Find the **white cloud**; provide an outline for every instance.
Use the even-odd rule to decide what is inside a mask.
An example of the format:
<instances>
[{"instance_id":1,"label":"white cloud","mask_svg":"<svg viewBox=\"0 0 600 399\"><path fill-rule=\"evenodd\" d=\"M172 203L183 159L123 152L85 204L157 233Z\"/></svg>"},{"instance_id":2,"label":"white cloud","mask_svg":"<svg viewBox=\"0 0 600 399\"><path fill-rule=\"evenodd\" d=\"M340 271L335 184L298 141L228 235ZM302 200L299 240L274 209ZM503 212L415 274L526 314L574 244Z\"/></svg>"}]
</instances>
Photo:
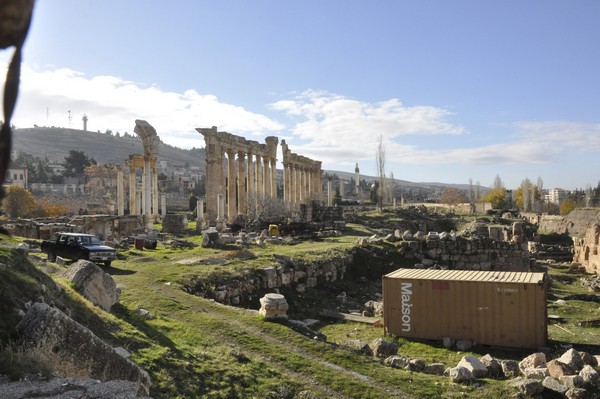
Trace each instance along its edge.
<instances>
[{"instance_id":1,"label":"white cloud","mask_svg":"<svg viewBox=\"0 0 600 399\"><path fill-rule=\"evenodd\" d=\"M163 91L156 85L149 86L112 76L97 76L89 78L82 73L65 68L39 71L23 63L19 99L13 121L18 127L30 127L36 124L42 126L69 126L68 111L72 114L71 127L81 128L83 113L89 117L88 126L90 130L132 132L136 119L144 119L154 126L162 140L170 144L186 148L202 146L204 142L203 137L196 132L194 128L201 127L218 126L219 130L264 136L283 129L283 125L263 115L251 112L242 107L221 102L215 95L202 95L194 90L188 90L182 93Z\"/></svg>"}]
</instances>

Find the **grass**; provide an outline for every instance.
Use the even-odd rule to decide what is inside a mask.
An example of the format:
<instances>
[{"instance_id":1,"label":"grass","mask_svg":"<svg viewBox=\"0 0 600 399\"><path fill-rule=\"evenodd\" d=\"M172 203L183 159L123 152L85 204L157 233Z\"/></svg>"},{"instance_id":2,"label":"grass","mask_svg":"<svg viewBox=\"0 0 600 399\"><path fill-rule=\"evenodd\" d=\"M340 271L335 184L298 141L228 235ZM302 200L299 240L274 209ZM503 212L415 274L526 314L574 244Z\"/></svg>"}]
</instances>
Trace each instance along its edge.
<instances>
[{"instance_id":1,"label":"grass","mask_svg":"<svg viewBox=\"0 0 600 399\"><path fill-rule=\"evenodd\" d=\"M156 398L289 398L297 397L374 398L409 397L421 398L454 397L493 398L511 396L516 392L503 381L483 378L476 387L450 384L447 379L385 367L379 360L364 356L340 344L351 339L359 339L368 343L380 337L397 342L401 356L454 366L466 354L482 355L488 352L500 358L521 358L530 353L510 352L482 348L466 353L445 349L439 343L419 342L384 336L383 329L356 323L323 321L317 326L327 337L326 343L316 341L294 331L282 323L266 322L253 311L223 305L185 293L181 288L192 279L205 282L207 287L245 276L263 268L276 265L273 254L288 256L301 265L352 251L358 268L346 272L346 280L327 284L331 294L315 290L290 295L289 302L305 304L309 309L293 309L299 312L325 306L335 306L335 291L360 292L365 288L359 277L367 276L372 282L404 260L396 255L394 244L382 243L363 249L353 248L357 237L372 235L374 230L366 225L349 223L344 236L293 245L268 245L264 248L228 246L224 251L199 247L176 249L162 243L154 250L121 250L119 259L107 270L122 288L121 300L109 314L91 305L58 276L63 269L52 263L46 263L44 255L34 254L29 260L18 251L0 247L0 262L11 266L0 269L0 308L1 312L0 341L4 344L0 353L0 373L10 368L11 359L20 354L18 345L10 344L18 317L13 309L22 307L22 302L44 295L62 309L69 309L75 318L113 346L122 346L132 353L132 359L150 373L153 383L150 395ZM566 305L556 305L555 300L583 291L577 280L584 275L569 271L567 267L550 267L554 282L550 292L548 312L563 317L559 328L550 324L549 333L553 349L567 343L600 353L597 342L597 328L576 326L578 321L598 316L598 304L582 301L568 300ZM22 372L28 368L43 370L43 365L32 366L24 356ZM152 317L146 319L136 313L141 308L149 310ZM202 237L191 235L182 239L199 244ZM4 244L15 245L20 240L12 239Z\"/></svg>"}]
</instances>

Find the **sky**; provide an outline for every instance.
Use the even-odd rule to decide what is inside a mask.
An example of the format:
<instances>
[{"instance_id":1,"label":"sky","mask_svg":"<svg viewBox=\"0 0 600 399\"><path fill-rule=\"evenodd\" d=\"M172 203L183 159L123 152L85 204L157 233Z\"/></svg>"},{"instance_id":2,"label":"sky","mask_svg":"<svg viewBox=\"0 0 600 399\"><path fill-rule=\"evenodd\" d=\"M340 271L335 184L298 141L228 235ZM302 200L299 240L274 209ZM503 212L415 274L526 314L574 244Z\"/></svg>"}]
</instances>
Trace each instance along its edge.
<instances>
[{"instance_id":1,"label":"sky","mask_svg":"<svg viewBox=\"0 0 600 399\"><path fill-rule=\"evenodd\" d=\"M12 123L18 128L41 126L83 128L82 115L88 116L88 130L133 133L136 118L150 122L164 142L181 148L204 147L204 139L194 128L211 127L264 143L265 136L284 138L293 152L322 162L323 169L353 172L357 162L362 174L376 176L376 150L381 139L385 149L385 172L395 178L409 181L468 184L469 180L490 186L498 175L507 188L516 188L526 178L543 180L544 188L576 189L599 184L600 168L600 2L595 0L532 0L528 1L432 0L326 0L281 1L269 0L181 0L170 2L154 0L37 0L30 32L25 44L19 100ZM0 51L0 69L5 70L12 53L11 49Z\"/></svg>"}]
</instances>

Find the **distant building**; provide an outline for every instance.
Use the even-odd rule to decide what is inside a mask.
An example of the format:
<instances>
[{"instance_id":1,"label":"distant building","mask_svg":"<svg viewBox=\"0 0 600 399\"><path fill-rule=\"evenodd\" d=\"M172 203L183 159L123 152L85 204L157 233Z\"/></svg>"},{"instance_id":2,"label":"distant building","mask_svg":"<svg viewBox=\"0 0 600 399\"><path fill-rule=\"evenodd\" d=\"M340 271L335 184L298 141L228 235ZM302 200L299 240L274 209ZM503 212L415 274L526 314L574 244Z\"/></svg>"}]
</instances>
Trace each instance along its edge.
<instances>
[{"instance_id":1,"label":"distant building","mask_svg":"<svg viewBox=\"0 0 600 399\"><path fill-rule=\"evenodd\" d=\"M549 203L560 205L565 198L567 197L568 193L566 190L559 188L553 188L548 190L548 194L546 196L546 202Z\"/></svg>"},{"instance_id":2,"label":"distant building","mask_svg":"<svg viewBox=\"0 0 600 399\"><path fill-rule=\"evenodd\" d=\"M28 188L28 179L27 170L26 166L23 166L14 164L10 164L7 172L6 181L9 184L18 184L24 188Z\"/></svg>"}]
</instances>

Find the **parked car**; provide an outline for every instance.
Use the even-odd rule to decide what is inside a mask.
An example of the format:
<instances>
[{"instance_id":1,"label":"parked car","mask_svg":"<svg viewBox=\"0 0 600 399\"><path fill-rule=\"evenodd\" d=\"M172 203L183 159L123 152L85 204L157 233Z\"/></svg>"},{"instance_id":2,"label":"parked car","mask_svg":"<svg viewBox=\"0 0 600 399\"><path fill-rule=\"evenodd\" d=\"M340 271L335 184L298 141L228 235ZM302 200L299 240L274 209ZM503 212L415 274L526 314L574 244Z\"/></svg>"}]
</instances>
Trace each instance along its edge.
<instances>
[{"instance_id":1,"label":"parked car","mask_svg":"<svg viewBox=\"0 0 600 399\"><path fill-rule=\"evenodd\" d=\"M116 250L103 244L98 237L88 234L62 232L57 234L57 238L55 241L45 240L41 243L41 250L47 254L49 261L55 261L57 256L73 260L85 259L95 263L101 263L108 267L110 266L112 261L116 259Z\"/></svg>"}]
</instances>

